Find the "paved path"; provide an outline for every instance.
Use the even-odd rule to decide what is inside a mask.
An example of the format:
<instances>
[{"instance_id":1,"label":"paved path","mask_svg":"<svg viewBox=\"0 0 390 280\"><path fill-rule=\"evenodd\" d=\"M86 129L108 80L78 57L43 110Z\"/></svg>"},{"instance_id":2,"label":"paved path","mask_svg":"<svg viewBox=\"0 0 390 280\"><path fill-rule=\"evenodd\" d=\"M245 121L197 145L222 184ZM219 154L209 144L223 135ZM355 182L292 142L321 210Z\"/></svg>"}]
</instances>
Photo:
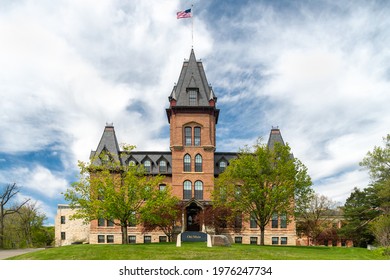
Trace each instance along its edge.
<instances>
[{"instance_id":1,"label":"paved path","mask_svg":"<svg viewBox=\"0 0 390 280\"><path fill-rule=\"evenodd\" d=\"M19 255L23 254L40 250L44 250L46 248L30 248L26 249L16 249L4 250L0 250L0 260L4 259L18 255Z\"/></svg>"}]
</instances>

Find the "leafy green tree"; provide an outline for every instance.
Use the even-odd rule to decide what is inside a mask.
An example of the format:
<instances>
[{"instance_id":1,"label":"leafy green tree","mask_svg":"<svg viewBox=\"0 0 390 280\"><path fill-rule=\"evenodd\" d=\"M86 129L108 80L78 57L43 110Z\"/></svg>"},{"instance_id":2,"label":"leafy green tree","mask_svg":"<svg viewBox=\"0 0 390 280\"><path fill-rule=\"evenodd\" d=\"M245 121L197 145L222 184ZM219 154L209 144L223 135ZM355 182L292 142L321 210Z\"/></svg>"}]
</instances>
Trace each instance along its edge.
<instances>
[{"instance_id":1,"label":"leafy green tree","mask_svg":"<svg viewBox=\"0 0 390 280\"><path fill-rule=\"evenodd\" d=\"M260 245L264 245L264 234L266 225L268 224L274 213L287 213L290 219L294 214L294 198L301 193L307 193L311 185L311 180L304 165L297 159L293 157L289 146L276 143L273 149L269 149L267 145L258 142L254 147L254 152L247 148L241 150L237 158L231 161L229 165L216 181L213 197L214 205L218 207L223 206L232 209L232 213L241 213L246 217L252 216L260 229Z\"/></svg>"},{"instance_id":2,"label":"leafy green tree","mask_svg":"<svg viewBox=\"0 0 390 280\"><path fill-rule=\"evenodd\" d=\"M374 147L373 151L369 151L366 156L362 161L360 165L368 169L372 182L382 182L390 180L390 134L383 138L384 142L384 147L380 147L376 146Z\"/></svg>"},{"instance_id":3,"label":"leafy green tree","mask_svg":"<svg viewBox=\"0 0 390 280\"><path fill-rule=\"evenodd\" d=\"M369 230L370 229L378 242L384 246L389 246L390 242L389 228L390 214L390 133L387 136L383 138L384 143L384 147L375 146L373 150L368 152L366 156L362 161L360 165L368 169L371 180L371 184L370 191L376 199L374 207L376 207L370 211L374 210L377 215L371 219Z\"/></svg>"},{"instance_id":4,"label":"leafy green tree","mask_svg":"<svg viewBox=\"0 0 390 280\"><path fill-rule=\"evenodd\" d=\"M146 201L141 211L141 215L144 226L143 230L146 232L152 231L156 229L160 229L165 233L168 238L168 242L171 242L174 236L176 222L179 217L181 213L180 200L176 197L172 195L171 187L165 185L165 189L160 189L152 199Z\"/></svg>"},{"instance_id":5,"label":"leafy green tree","mask_svg":"<svg viewBox=\"0 0 390 280\"><path fill-rule=\"evenodd\" d=\"M159 192L156 187L163 182L163 176L152 176L147 174L142 166L123 166L119 163L107 160L101 165L94 165L90 163L79 162L80 172L80 178L78 182L73 183L64 194L66 200L69 201L72 208L77 210L75 215L71 218L80 218L89 221L101 218L112 221L117 225L121 227L122 237L122 244L128 244L127 232L127 228L132 225L137 224L142 220L140 215L147 201L153 201L158 196Z\"/></svg>"}]
</instances>

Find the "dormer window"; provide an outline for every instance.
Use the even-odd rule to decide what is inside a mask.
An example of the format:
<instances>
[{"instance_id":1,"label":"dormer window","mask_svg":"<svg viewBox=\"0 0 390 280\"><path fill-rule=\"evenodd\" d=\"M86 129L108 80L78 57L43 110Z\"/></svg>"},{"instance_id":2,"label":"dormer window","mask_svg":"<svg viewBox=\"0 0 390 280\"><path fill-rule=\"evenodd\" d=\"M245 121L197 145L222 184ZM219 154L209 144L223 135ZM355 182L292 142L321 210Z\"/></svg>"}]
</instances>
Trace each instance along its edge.
<instances>
[{"instance_id":1,"label":"dormer window","mask_svg":"<svg viewBox=\"0 0 390 280\"><path fill-rule=\"evenodd\" d=\"M166 173L167 171L167 164L165 160L161 160L159 163L159 172L162 173Z\"/></svg>"},{"instance_id":2,"label":"dormer window","mask_svg":"<svg viewBox=\"0 0 390 280\"><path fill-rule=\"evenodd\" d=\"M189 89L188 91L189 101L189 105L192 106L197 106L198 104L198 91L195 89Z\"/></svg>"},{"instance_id":3,"label":"dormer window","mask_svg":"<svg viewBox=\"0 0 390 280\"><path fill-rule=\"evenodd\" d=\"M151 171L151 164L150 160L146 160L144 163L145 172L150 173Z\"/></svg>"},{"instance_id":4,"label":"dormer window","mask_svg":"<svg viewBox=\"0 0 390 280\"><path fill-rule=\"evenodd\" d=\"M221 172L225 171L227 164L225 161L221 161L219 164L219 168L220 172Z\"/></svg>"},{"instance_id":5,"label":"dormer window","mask_svg":"<svg viewBox=\"0 0 390 280\"><path fill-rule=\"evenodd\" d=\"M105 165L111 162L112 161L109 153L105 148L101 153L100 152L99 158L102 164Z\"/></svg>"}]
</instances>

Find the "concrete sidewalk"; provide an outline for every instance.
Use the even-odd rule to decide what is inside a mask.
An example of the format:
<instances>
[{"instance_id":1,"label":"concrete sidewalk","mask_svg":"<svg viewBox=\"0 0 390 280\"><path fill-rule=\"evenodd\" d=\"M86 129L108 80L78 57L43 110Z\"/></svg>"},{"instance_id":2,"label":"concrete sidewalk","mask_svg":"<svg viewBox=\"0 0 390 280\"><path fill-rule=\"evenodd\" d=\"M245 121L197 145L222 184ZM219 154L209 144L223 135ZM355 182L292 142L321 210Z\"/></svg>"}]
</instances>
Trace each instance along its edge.
<instances>
[{"instance_id":1,"label":"concrete sidewalk","mask_svg":"<svg viewBox=\"0 0 390 280\"><path fill-rule=\"evenodd\" d=\"M46 248L28 248L26 249L16 249L4 250L0 250L0 260L7 259L7 258L23 254L36 251L43 250Z\"/></svg>"}]
</instances>

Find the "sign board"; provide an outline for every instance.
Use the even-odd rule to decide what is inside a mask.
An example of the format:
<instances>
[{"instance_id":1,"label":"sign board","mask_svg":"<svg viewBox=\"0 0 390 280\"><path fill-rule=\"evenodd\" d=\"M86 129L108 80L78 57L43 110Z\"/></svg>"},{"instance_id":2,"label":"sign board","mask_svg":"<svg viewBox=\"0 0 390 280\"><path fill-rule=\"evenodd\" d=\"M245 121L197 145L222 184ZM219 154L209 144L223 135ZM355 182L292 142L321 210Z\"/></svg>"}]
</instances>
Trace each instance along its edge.
<instances>
[{"instance_id":1,"label":"sign board","mask_svg":"<svg viewBox=\"0 0 390 280\"><path fill-rule=\"evenodd\" d=\"M203 232L188 231L181 233L181 241L184 242L206 242L207 240L207 234Z\"/></svg>"}]
</instances>

